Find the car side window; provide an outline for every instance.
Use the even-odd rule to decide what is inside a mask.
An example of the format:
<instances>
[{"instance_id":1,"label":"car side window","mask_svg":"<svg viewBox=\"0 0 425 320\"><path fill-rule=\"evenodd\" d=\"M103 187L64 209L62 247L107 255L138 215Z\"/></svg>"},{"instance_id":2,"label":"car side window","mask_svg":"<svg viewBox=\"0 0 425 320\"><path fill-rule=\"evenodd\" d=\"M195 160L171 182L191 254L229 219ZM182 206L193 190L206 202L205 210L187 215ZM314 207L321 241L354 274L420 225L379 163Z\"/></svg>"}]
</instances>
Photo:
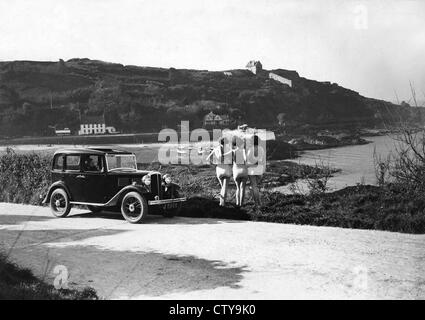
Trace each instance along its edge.
<instances>
[{"instance_id":1,"label":"car side window","mask_svg":"<svg viewBox=\"0 0 425 320\"><path fill-rule=\"evenodd\" d=\"M66 156L66 170L79 171L80 171L80 155L70 155Z\"/></svg>"},{"instance_id":2,"label":"car side window","mask_svg":"<svg viewBox=\"0 0 425 320\"><path fill-rule=\"evenodd\" d=\"M102 156L94 155L86 155L84 156L83 157L83 171L88 172L102 172L103 167L102 163Z\"/></svg>"},{"instance_id":3,"label":"car side window","mask_svg":"<svg viewBox=\"0 0 425 320\"><path fill-rule=\"evenodd\" d=\"M62 171L64 168L64 157L63 155L59 155L55 157L53 165L53 170L55 170Z\"/></svg>"}]
</instances>

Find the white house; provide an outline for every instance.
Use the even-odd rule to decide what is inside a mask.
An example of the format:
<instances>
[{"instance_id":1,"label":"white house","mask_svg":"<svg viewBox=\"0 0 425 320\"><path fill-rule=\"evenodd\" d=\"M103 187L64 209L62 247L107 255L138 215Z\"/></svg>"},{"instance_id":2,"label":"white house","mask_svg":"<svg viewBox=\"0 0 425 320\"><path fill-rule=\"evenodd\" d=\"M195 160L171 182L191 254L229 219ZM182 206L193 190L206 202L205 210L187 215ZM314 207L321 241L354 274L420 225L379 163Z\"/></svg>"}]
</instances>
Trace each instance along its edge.
<instances>
[{"instance_id":1,"label":"white house","mask_svg":"<svg viewBox=\"0 0 425 320\"><path fill-rule=\"evenodd\" d=\"M211 110L211 112L204 116L204 125L205 127L216 126L222 126L229 125L230 123L230 119L229 115L224 114L222 115L214 114Z\"/></svg>"},{"instance_id":2,"label":"white house","mask_svg":"<svg viewBox=\"0 0 425 320\"><path fill-rule=\"evenodd\" d=\"M66 128L62 129L55 129L55 134L59 136L66 135L71 135L71 130L69 128Z\"/></svg>"},{"instance_id":3,"label":"white house","mask_svg":"<svg viewBox=\"0 0 425 320\"><path fill-rule=\"evenodd\" d=\"M110 126L106 126L104 117L103 115L101 116L82 116L81 118L80 125L80 129L78 132L79 135L102 134L109 133L116 133L116 131L114 127Z\"/></svg>"},{"instance_id":4,"label":"white house","mask_svg":"<svg viewBox=\"0 0 425 320\"><path fill-rule=\"evenodd\" d=\"M262 71L262 65L260 61L250 60L246 66L247 69L253 73L256 74L261 71Z\"/></svg>"},{"instance_id":5,"label":"white house","mask_svg":"<svg viewBox=\"0 0 425 320\"><path fill-rule=\"evenodd\" d=\"M292 81L288 79L274 73L270 72L268 77L279 82L283 84L290 85L288 86L292 87Z\"/></svg>"}]
</instances>

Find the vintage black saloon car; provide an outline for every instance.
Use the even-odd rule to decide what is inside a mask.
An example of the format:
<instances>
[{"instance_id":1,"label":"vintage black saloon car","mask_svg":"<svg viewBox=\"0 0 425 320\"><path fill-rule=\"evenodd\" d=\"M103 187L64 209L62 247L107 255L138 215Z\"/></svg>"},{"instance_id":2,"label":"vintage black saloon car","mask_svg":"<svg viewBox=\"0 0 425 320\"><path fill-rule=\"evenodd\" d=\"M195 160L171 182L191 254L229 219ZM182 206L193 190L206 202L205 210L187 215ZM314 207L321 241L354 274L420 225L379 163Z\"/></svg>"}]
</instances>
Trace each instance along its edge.
<instances>
[{"instance_id":1,"label":"vintage black saloon car","mask_svg":"<svg viewBox=\"0 0 425 320\"><path fill-rule=\"evenodd\" d=\"M173 182L169 175L162 176L159 172L138 170L135 155L129 152L99 148L86 148L82 149L66 149L55 152L52 167L52 183L42 203L49 203L53 214L57 217L66 217L69 213L72 205L85 205L93 212L98 212L102 210L115 211L120 211L125 219L131 223L140 223L148 213L159 213L170 217L177 214L186 198L179 196L179 186Z\"/></svg>"}]
</instances>

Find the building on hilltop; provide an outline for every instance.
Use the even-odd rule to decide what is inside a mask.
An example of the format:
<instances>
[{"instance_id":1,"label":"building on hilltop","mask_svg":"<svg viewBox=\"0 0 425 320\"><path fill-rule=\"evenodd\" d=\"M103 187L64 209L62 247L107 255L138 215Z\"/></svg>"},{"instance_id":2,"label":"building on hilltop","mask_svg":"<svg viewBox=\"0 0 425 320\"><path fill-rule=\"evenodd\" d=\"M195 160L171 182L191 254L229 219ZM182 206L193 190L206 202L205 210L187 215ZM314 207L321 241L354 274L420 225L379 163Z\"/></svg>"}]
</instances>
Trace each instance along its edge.
<instances>
[{"instance_id":1,"label":"building on hilltop","mask_svg":"<svg viewBox=\"0 0 425 320\"><path fill-rule=\"evenodd\" d=\"M292 81L286 78L271 72L269 74L269 78L270 78L279 82L283 84L290 85L288 86L292 87Z\"/></svg>"},{"instance_id":2,"label":"building on hilltop","mask_svg":"<svg viewBox=\"0 0 425 320\"><path fill-rule=\"evenodd\" d=\"M250 71L255 74L257 74L262 71L262 65L260 61L252 60L251 61L250 60L246 66L246 68Z\"/></svg>"}]
</instances>

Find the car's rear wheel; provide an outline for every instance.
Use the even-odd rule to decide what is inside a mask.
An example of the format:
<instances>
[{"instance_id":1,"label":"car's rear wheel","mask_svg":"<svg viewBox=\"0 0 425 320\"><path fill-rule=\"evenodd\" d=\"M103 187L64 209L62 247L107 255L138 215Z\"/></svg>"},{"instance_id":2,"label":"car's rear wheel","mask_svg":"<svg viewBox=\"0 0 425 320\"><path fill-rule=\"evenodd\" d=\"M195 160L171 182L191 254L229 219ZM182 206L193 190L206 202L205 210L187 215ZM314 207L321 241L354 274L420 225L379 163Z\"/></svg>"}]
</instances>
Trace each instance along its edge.
<instances>
[{"instance_id":1,"label":"car's rear wheel","mask_svg":"<svg viewBox=\"0 0 425 320\"><path fill-rule=\"evenodd\" d=\"M71 206L68 195L64 189L60 188L58 188L53 191L50 197L50 207L52 212L54 216L59 217L66 217L69 213L71 209Z\"/></svg>"},{"instance_id":2,"label":"car's rear wheel","mask_svg":"<svg viewBox=\"0 0 425 320\"><path fill-rule=\"evenodd\" d=\"M102 211L102 207L95 206L89 205L87 205L88 210L89 210L93 213L98 213Z\"/></svg>"},{"instance_id":3,"label":"car's rear wheel","mask_svg":"<svg viewBox=\"0 0 425 320\"><path fill-rule=\"evenodd\" d=\"M128 222L133 223L141 223L148 213L148 205L146 199L141 195L137 192L132 191L126 194L123 199L121 203L121 212L123 216Z\"/></svg>"}]
</instances>

